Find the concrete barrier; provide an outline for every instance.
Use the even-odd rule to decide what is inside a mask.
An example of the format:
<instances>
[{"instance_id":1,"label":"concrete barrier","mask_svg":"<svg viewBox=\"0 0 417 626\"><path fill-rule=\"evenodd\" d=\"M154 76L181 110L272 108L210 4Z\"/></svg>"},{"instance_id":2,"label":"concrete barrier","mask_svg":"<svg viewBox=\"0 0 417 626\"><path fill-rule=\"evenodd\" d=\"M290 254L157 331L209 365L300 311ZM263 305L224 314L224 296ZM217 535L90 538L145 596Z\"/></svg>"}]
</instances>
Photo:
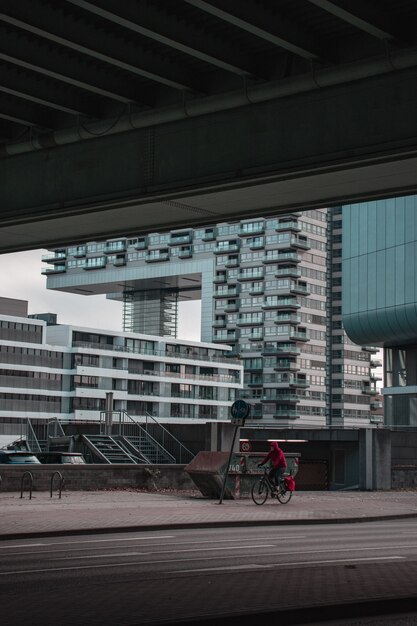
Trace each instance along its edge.
<instances>
[{"instance_id":1,"label":"concrete barrier","mask_svg":"<svg viewBox=\"0 0 417 626\"><path fill-rule=\"evenodd\" d=\"M0 464L0 490L8 492L20 492L23 474L29 471L33 476L33 491L50 491L52 475L56 472L60 472L64 480L64 489L73 490L90 490L135 488L148 489L154 491L160 489L167 489L184 490L195 489L195 485L189 476L184 470L184 465L147 465L125 464L97 464L75 465L55 464L35 465L26 464L12 467ZM58 480L54 480L54 491L58 489ZM25 478L25 492L28 488L28 483Z\"/></svg>"}]
</instances>

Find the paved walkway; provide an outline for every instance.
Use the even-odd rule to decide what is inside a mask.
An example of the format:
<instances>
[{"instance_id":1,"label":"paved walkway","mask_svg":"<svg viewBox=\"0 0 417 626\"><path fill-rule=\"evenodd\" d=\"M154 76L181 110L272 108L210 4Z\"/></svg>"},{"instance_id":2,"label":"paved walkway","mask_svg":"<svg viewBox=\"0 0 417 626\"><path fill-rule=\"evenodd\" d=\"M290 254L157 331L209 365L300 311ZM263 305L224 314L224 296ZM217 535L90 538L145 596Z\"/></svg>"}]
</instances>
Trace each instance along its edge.
<instances>
[{"instance_id":1,"label":"paved walkway","mask_svg":"<svg viewBox=\"0 0 417 626\"><path fill-rule=\"evenodd\" d=\"M162 492L154 493L132 490L110 490L106 491L63 491L61 500L56 492L51 499L49 492L33 492L31 500L27 492L22 499L19 493L0 492L0 540L21 536L38 536L43 534L108 532L133 529L138 530L193 526L193 527L261 524L312 523L331 523L405 517L417 517L417 491L381 492L296 492L289 504L283 505L274 500L269 500L262 506L255 505L251 499L226 500L220 505L218 500L205 499L197 492Z\"/></svg>"}]
</instances>

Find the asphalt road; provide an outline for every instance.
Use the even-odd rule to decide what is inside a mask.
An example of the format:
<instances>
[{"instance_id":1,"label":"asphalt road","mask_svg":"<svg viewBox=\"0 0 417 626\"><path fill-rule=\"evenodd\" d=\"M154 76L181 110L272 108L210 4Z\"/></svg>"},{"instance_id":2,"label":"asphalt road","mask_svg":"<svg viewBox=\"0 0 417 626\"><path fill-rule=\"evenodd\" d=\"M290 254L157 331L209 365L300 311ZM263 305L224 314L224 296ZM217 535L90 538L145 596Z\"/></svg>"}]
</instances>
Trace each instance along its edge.
<instances>
[{"instance_id":1,"label":"asphalt road","mask_svg":"<svg viewBox=\"0 0 417 626\"><path fill-rule=\"evenodd\" d=\"M0 612L2 623L17 626L96 624L118 626L171 623L196 620L209 624L214 622L243 624L265 622L267 612L289 610L281 624L320 620L321 606L342 606L376 599L381 613L386 610L390 599L406 598L402 606L392 605L391 610L403 611L413 595L417 597L417 523L413 520L394 520L359 524L199 529L60 537L4 541L0 545Z\"/></svg>"}]
</instances>

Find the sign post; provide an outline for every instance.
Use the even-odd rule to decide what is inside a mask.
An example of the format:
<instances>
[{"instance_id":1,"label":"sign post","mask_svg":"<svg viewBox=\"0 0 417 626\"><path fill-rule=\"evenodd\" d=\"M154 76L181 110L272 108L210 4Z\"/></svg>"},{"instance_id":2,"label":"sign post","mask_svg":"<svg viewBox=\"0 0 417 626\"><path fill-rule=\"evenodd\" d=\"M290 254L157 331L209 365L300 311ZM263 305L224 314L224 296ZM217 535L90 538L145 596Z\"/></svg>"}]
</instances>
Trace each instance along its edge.
<instances>
[{"instance_id":1,"label":"sign post","mask_svg":"<svg viewBox=\"0 0 417 626\"><path fill-rule=\"evenodd\" d=\"M231 447L226 468L225 470L221 494L220 499L218 504L222 504L223 499L224 495L227 478L229 470L231 458L233 451L237 432L239 427L244 426L245 422L250 410L250 406L243 400L236 400L233 404L231 408L231 414L232 418L231 423L235 425L232 441Z\"/></svg>"}]
</instances>

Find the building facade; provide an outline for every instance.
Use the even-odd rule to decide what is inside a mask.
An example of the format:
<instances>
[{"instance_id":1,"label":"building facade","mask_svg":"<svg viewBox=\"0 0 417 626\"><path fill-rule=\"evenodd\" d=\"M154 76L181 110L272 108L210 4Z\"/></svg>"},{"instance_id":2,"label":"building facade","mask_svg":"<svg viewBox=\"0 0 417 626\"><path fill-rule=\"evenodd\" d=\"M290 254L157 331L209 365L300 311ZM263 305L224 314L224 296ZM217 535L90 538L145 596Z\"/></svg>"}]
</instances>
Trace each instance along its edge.
<instances>
[{"instance_id":1,"label":"building facade","mask_svg":"<svg viewBox=\"0 0 417 626\"><path fill-rule=\"evenodd\" d=\"M384 406L385 422L388 426L415 429L417 425L417 287L417 196L409 196L352 205L344 207L345 239L343 258L344 289L343 306L344 323L351 338L359 342L370 342L384 348Z\"/></svg>"},{"instance_id":2,"label":"building facade","mask_svg":"<svg viewBox=\"0 0 417 626\"><path fill-rule=\"evenodd\" d=\"M229 420L231 403L242 393L243 369L241 363L225 355L232 351L230 347L133 333L97 331L87 328L64 325L47 325L46 321L30 318L20 306L13 311L8 305L8 315L1 313L5 299L0 299L0 435L20 435L21 424L28 418L50 420L57 417L69 421L99 421L106 408L106 395L112 393L114 411L125 411L133 418L141 422L149 414L155 416L162 422L181 423Z\"/></svg>"},{"instance_id":3,"label":"building facade","mask_svg":"<svg viewBox=\"0 0 417 626\"><path fill-rule=\"evenodd\" d=\"M381 417L372 415L371 399L376 390L372 357L377 349L358 346L347 337L342 323L342 211L322 209L308 212L292 212L285 216L260 218L199 228L97 242L55 250L46 256L47 287L83 294L106 293L108 297L124 301L124 330L143 332L155 331L155 325L166 334L175 334L178 302L182 299L201 299L201 335L203 340L232 346L231 356L242 358L245 373L243 397L252 405L251 416L254 423L283 427L368 427L381 421Z\"/></svg>"}]
</instances>

